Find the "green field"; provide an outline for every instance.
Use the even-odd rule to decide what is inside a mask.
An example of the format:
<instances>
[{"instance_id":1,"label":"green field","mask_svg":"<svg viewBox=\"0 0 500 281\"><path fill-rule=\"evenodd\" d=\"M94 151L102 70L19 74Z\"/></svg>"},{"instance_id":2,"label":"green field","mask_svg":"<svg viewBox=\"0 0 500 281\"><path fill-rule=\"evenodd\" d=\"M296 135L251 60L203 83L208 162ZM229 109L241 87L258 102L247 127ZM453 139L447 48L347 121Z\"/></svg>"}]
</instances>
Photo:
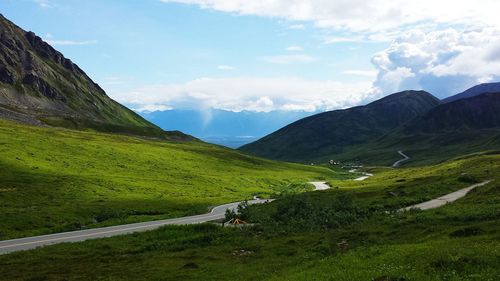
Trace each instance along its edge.
<instances>
[{"instance_id":1,"label":"green field","mask_svg":"<svg viewBox=\"0 0 500 281\"><path fill-rule=\"evenodd\" d=\"M198 142L166 142L126 136L27 126L0 120L0 239L4 239L92 227L182 216L206 212L210 206L251 198L255 193L265 197L290 190L303 191L312 188L303 184L312 180L333 178L338 174L328 169L270 161L248 156L223 148Z\"/></svg>"},{"instance_id":2,"label":"green field","mask_svg":"<svg viewBox=\"0 0 500 281\"><path fill-rule=\"evenodd\" d=\"M5 280L343 280L347 281L366 280L499 280L500 273L500 154L488 154L471 156L433 166L401 169L373 168L375 176L363 182L344 180L330 181L334 188L324 191L282 196L276 201L268 205L252 206L245 211L246 219L257 224L243 229L225 228L209 224L193 226L171 226L148 232L70 244L63 244L35 250L0 256L0 275ZM415 203L445 194L476 182L489 179L494 181L469 193L466 197L446 206L429 211L389 212L406 204Z\"/></svg>"}]
</instances>

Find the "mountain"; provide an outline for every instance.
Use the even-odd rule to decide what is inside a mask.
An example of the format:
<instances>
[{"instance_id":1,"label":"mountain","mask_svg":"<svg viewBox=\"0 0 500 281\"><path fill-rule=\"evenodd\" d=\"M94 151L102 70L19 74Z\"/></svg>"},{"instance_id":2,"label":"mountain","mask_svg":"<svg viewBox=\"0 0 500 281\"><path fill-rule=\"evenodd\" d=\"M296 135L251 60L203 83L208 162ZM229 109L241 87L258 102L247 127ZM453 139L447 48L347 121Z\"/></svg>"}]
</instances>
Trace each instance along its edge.
<instances>
[{"instance_id":1,"label":"mountain","mask_svg":"<svg viewBox=\"0 0 500 281\"><path fill-rule=\"evenodd\" d=\"M443 104L432 109L428 113L412 123L408 128L413 131L420 131L426 133L433 133L453 131L459 131L480 129L495 128L500 126L500 90L497 94L488 92L468 98L459 99L448 103Z\"/></svg>"},{"instance_id":2,"label":"mountain","mask_svg":"<svg viewBox=\"0 0 500 281\"><path fill-rule=\"evenodd\" d=\"M146 119L156 124L166 130L179 130L199 138L205 141L235 148L258 139L290 123L315 113L300 111L279 111L263 112L245 111L237 112L215 109L210 109L202 111L196 110L179 110L176 109L172 110L140 113Z\"/></svg>"},{"instance_id":3,"label":"mountain","mask_svg":"<svg viewBox=\"0 0 500 281\"><path fill-rule=\"evenodd\" d=\"M165 138L186 139L191 138L179 132L173 132L167 133L107 96L104 90L95 83L75 64L53 48L32 32L26 32L5 18L0 14L0 117L15 120L19 122L42 126L46 125L82 129L90 129L108 132L114 132Z\"/></svg>"},{"instance_id":4,"label":"mountain","mask_svg":"<svg viewBox=\"0 0 500 281\"><path fill-rule=\"evenodd\" d=\"M500 92L500 82L495 82L497 83L488 83L480 84L468 89L465 91L456 95L452 96L449 97L442 100L443 103L446 103L454 101L465 98L473 97L484 93L499 92Z\"/></svg>"},{"instance_id":5,"label":"mountain","mask_svg":"<svg viewBox=\"0 0 500 281\"><path fill-rule=\"evenodd\" d=\"M380 138L372 140L354 147L339 154L335 155L336 159L343 161L350 160L355 160L365 163L381 165L390 165L402 157L396 151L402 150L412 158L405 164L433 164L452 158L475 153L500 150L500 93L486 93L476 96L438 105L425 114L397 128Z\"/></svg>"},{"instance_id":6,"label":"mountain","mask_svg":"<svg viewBox=\"0 0 500 281\"><path fill-rule=\"evenodd\" d=\"M302 119L283 128L255 142L242 147L240 151L273 159L302 162L323 159L329 156L343 153L347 149L373 140L381 137L398 127L417 117L425 114L430 110L440 104L439 99L424 91L406 91L390 95L367 105L341 110L326 112Z\"/></svg>"}]
</instances>

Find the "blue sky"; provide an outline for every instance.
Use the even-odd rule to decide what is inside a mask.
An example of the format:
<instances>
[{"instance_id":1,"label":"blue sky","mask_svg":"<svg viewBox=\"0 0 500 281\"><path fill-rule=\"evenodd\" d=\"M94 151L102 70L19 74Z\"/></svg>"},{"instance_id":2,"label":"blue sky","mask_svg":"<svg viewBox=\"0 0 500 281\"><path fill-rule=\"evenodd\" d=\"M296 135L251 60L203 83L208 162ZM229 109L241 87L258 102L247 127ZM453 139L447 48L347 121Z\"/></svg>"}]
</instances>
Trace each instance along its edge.
<instances>
[{"instance_id":1,"label":"blue sky","mask_svg":"<svg viewBox=\"0 0 500 281\"><path fill-rule=\"evenodd\" d=\"M423 0L420 4L397 1L291 0L258 1L238 0L85 0L1 0L0 12L24 29L33 31L79 65L114 98L134 109L145 111L164 110L174 108L270 111L275 110L299 110L314 111L340 108L360 104L399 90L410 89L426 89L441 98L478 83L498 80L500 71L500 34L495 12L500 10L498 1L476 1L472 4L445 0L439 2Z\"/></svg>"}]
</instances>

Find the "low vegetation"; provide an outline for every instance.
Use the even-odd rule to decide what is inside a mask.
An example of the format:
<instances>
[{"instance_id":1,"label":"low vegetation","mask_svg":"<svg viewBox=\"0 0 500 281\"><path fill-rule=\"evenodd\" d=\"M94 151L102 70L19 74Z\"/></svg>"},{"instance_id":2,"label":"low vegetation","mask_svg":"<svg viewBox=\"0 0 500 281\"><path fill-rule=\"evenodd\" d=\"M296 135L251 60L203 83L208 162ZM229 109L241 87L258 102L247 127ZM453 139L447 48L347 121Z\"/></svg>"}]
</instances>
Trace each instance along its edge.
<instances>
[{"instance_id":1,"label":"low vegetation","mask_svg":"<svg viewBox=\"0 0 500 281\"><path fill-rule=\"evenodd\" d=\"M182 216L207 212L210 206L252 198L256 194L266 197L279 193L290 193L311 190L310 186L304 185L307 181L333 178L337 172L324 168L282 163L251 157L223 148L198 142L182 142L176 143L116 135L74 131L63 129L31 127L0 120L0 239L4 239L107 225Z\"/></svg>"},{"instance_id":2,"label":"low vegetation","mask_svg":"<svg viewBox=\"0 0 500 281\"><path fill-rule=\"evenodd\" d=\"M71 244L63 244L35 250L0 256L0 275L7 280L264 280L346 280L498 280L500 257L500 173L500 154L472 156L434 166L398 170L379 168L373 170L375 176L363 182L346 181L330 181L334 189L284 196L270 204L243 208L247 220L256 224L250 227L236 228L222 228L214 224L190 226L171 226L148 232ZM440 208L427 211L391 212L403 204L419 202L433 196L440 196L475 182L493 178L492 183L473 190L464 198ZM401 191L395 195L387 192Z\"/></svg>"}]
</instances>

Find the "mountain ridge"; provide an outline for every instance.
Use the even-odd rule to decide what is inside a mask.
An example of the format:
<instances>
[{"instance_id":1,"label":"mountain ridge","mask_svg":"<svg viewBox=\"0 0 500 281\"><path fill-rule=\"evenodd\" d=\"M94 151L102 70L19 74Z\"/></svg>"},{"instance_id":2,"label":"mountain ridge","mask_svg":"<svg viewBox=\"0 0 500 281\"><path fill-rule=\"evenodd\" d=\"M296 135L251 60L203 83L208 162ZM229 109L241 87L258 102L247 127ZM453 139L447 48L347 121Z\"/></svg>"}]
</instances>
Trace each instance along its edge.
<instances>
[{"instance_id":1,"label":"mountain ridge","mask_svg":"<svg viewBox=\"0 0 500 281\"><path fill-rule=\"evenodd\" d=\"M477 85L474 86L460 93L446 98L441 101L444 103L452 102L454 101L466 98L468 98L483 94L484 93L500 92L500 82L495 82L491 83L484 83Z\"/></svg>"},{"instance_id":2,"label":"mountain ridge","mask_svg":"<svg viewBox=\"0 0 500 281\"><path fill-rule=\"evenodd\" d=\"M424 91L404 91L387 96L364 106L359 106L347 109L325 112L302 119L291 124L253 143L240 147L241 151L273 159L291 161L307 161L316 159L325 155L341 153L348 147L366 142L367 140L381 137L393 129L426 112L440 103L439 99Z\"/></svg>"},{"instance_id":3,"label":"mountain ridge","mask_svg":"<svg viewBox=\"0 0 500 281\"><path fill-rule=\"evenodd\" d=\"M0 117L31 125L64 127L74 129L84 130L88 129L106 132L130 134L151 137L179 139L194 139L179 132L165 132L155 125L149 122L131 110L108 97L103 89L97 84L78 66L31 31L25 31L0 14Z\"/></svg>"}]
</instances>

